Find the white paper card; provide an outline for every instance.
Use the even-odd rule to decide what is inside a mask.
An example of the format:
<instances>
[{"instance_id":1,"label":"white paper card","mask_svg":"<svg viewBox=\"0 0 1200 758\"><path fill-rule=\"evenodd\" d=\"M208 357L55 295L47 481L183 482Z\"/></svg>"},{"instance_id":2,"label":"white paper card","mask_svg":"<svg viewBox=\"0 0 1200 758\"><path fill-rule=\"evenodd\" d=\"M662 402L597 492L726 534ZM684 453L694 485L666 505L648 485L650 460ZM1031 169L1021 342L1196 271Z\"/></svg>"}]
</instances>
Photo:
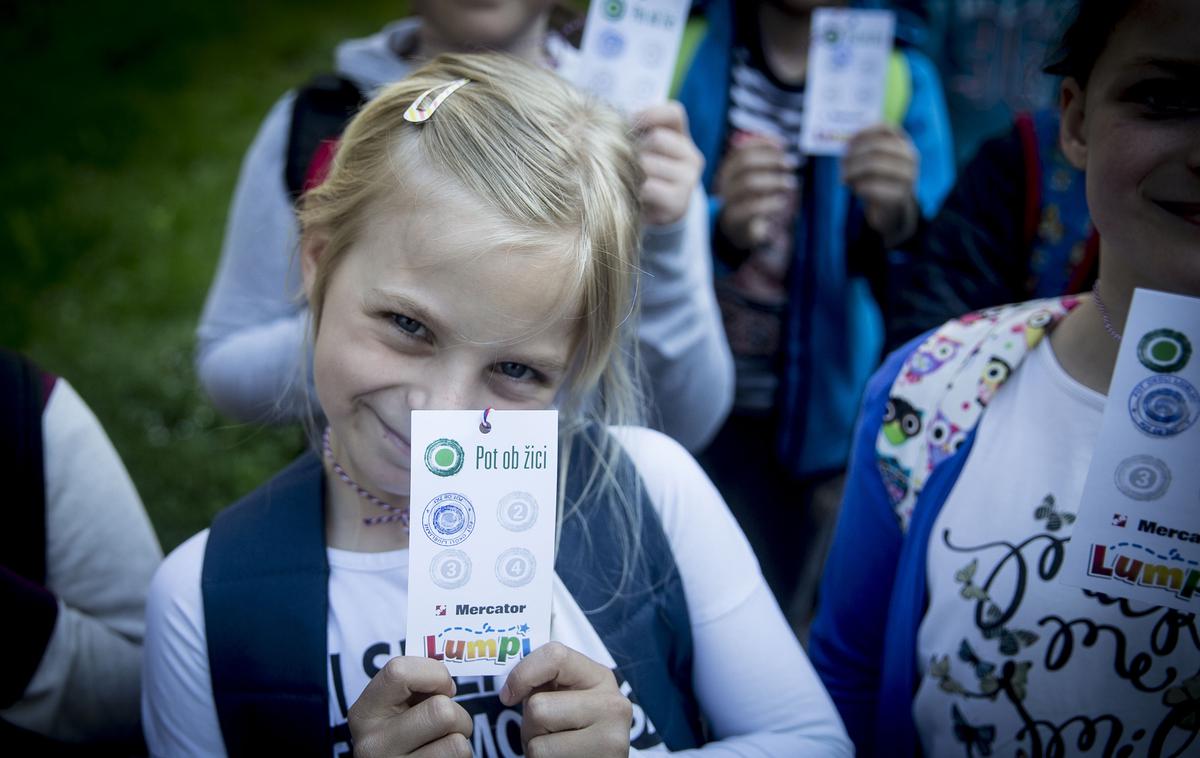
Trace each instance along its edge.
<instances>
[{"instance_id":1,"label":"white paper card","mask_svg":"<svg viewBox=\"0 0 1200 758\"><path fill-rule=\"evenodd\" d=\"M1116 596L1188 611L1200 611L1200 422L1200 357L1194 353L1200 346L1200 299L1138 289L1133 298L1108 396L1099 437L1085 483L1076 525L1066 553L1066 570L1061 574L1063 583Z\"/></svg>"},{"instance_id":2,"label":"white paper card","mask_svg":"<svg viewBox=\"0 0 1200 758\"><path fill-rule=\"evenodd\" d=\"M849 138L865 128L879 124L883 117L887 69L892 49L895 19L891 11L819 8L813 11L801 134L801 150L810 155L843 155Z\"/></svg>"},{"instance_id":3,"label":"white paper card","mask_svg":"<svg viewBox=\"0 0 1200 758\"><path fill-rule=\"evenodd\" d=\"M558 411L493 411L487 416L492 430L485 434L480 428L483 411L413 411L410 511L410 572L406 655L441 658L453 676L503 675L524 656L549 641L557 494Z\"/></svg>"},{"instance_id":4,"label":"white paper card","mask_svg":"<svg viewBox=\"0 0 1200 758\"><path fill-rule=\"evenodd\" d=\"M668 101L671 82L690 5L689 0L591 0L579 56L572 64L569 76L575 85L595 95L628 114Z\"/></svg>"}]
</instances>

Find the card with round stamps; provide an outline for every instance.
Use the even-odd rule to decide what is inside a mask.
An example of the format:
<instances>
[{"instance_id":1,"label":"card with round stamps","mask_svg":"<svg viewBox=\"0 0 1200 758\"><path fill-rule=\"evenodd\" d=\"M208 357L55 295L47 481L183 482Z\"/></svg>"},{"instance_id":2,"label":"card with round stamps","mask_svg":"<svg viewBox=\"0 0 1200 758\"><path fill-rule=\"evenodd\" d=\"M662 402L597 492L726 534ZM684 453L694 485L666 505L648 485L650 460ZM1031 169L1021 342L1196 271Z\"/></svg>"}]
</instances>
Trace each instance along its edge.
<instances>
[{"instance_id":1,"label":"card with round stamps","mask_svg":"<svg viewBox=\"0 0 1200 758\"><path fill-rule=\"evenodd\" d=\"M487 411L413 411L411 424L410 567L406 654L443 660L453 676L501 675L549 639L558 476L558 411Z\"/></svg>"},{"instance_id":2,"label":"card with round stamps","mask_svg":"<svg viewBox=\"0 0 1200 758\"><path fill-rule=\"evenodd\" d=\"M627 114L667 101L690 6L689 0L591 0L579 52L560 72L578 87L604 100Z\"/></svg>"},{"instance_id":3,"label":"card with round stamps","mask_svg":"<svg viewBox=\"0 0 1200 758\"><path fill-rule=\"evenodd\" d=\"M1194 351L1200 344L1200 299L1137 289L1123 330L1122 339L1102 422L1071 541L1067 544L1065 583L1115 596L1187 611L1200 610L1200 358Z\"/></svg>"},{"instance_id":4,"label":"card with round stamps","mask_svg":"<svg viewBox=\"0 0 1200 758\"><path fill-rule=\"evenodd\" d=\"M802 150L809 155L843 155L852 136L863 129L880 123L883 118L888 68L894 40L895 16L891 11L844 8L816 8L812 15L809 51L800 140Z\"/></svg>"}]
</instances>

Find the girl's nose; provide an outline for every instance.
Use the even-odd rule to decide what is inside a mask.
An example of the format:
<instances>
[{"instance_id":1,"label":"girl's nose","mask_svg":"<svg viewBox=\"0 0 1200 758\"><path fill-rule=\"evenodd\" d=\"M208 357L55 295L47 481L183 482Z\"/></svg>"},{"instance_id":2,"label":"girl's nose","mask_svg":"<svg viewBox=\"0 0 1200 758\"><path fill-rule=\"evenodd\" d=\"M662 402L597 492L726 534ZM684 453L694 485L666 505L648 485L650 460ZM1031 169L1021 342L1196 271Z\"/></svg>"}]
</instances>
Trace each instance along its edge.
<instances>
[{"instance_id":1,"label":"girl's nose","mask_svg":"<svg viewBox=\"0 0 1200 758\"><path fill-rule=\"evenodd\" d=\"M427 377L409 389L409 405L414 410L458 410L474 408L473 377L466 372L442 371Z\"/></svg>"}]
</instances>

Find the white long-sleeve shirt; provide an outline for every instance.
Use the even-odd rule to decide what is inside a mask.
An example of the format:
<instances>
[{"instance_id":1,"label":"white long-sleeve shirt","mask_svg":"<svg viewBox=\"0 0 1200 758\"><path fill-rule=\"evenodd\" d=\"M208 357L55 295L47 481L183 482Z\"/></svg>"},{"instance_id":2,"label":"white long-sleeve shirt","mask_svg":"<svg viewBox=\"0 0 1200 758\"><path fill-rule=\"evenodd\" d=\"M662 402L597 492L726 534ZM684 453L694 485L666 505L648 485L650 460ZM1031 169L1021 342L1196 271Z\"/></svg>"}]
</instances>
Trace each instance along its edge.
<instances>
[{"instance_id":1,"label":"white long-sleeve shirt","mask_svg":"<svg viewBox=\"0 0 1200 758\"><path fill-rule=\"evenodd\" d=\"M692 687L715 742L688 753L706 757L849 756L853 751L836 710L766 586L751 549L717 491L687 452L662 434L644 429L621 429L617 435L645 484L647 496L658 512L683 582L694 646ZM195 536L169 556L154 581L148 602L143 712L147 742L154 756L224 755L224 746L211 691L200 580L207 532ZM330 724L338 735L345 724L345 708L355 701L375 671L400 651L407 623L408 550L363 554L328 548L330 569L328 631ZM472 739L477 757L520 754L519 711L477 701L496 700L497 683L491 676L460 680L457 699L474 714L475 728ZM611 667L613 658L560 582L556 588L551 637ZM651 744L643 718L639 729L636 709L633 742ZM346 746L334 744L334 756Z\"/></svg>"}]
</instances>

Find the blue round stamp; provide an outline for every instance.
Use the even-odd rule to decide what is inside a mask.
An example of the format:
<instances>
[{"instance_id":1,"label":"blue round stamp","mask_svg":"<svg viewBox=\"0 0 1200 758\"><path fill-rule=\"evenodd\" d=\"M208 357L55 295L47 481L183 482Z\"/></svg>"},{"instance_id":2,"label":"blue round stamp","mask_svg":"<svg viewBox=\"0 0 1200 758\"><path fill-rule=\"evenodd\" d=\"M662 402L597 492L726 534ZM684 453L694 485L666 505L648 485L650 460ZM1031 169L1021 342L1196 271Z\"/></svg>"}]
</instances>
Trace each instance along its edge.
<instances>
[{"instance_id":1,"label":"blue round stamp","mask_svg":"<svg viewBox=\"0 0 1200 758\"><path fill-rule=\"evenodd\" d=\"M422 517L422 528L431 541L442 546L453 546L464 542L473 532L475 525L475 514L473 506L465 496L457 493L444 493L433 498L425 507Z\"/></svg>"},{"instance_id":2,"label":"blue round stamp","mask_svg":"<svg viewBox=\"0 0 1200 758\"><path fill-rule=\"evenodd\" d=\"M625 45L625 38L618 32L611 29L606 29L600 33L598 40L598 49L601 55L606 58L616 58L621 56L624 51Z\"/></svg>"},{"instance_id":3,"label":"blue round stamp","mask_svg":"<svg viewBox=\"0 0 1200 758\"><path fill-rule=\"evenodd\" d=\"M1200 393L1187 381L1177 376L1162 374L1144 379L1136 385L1129 398L1129 410L1132 420L1139 430L1150 436L1159 438L1175 436L1191 427L1200 415Z\"/></svg>"}]
</instances>

